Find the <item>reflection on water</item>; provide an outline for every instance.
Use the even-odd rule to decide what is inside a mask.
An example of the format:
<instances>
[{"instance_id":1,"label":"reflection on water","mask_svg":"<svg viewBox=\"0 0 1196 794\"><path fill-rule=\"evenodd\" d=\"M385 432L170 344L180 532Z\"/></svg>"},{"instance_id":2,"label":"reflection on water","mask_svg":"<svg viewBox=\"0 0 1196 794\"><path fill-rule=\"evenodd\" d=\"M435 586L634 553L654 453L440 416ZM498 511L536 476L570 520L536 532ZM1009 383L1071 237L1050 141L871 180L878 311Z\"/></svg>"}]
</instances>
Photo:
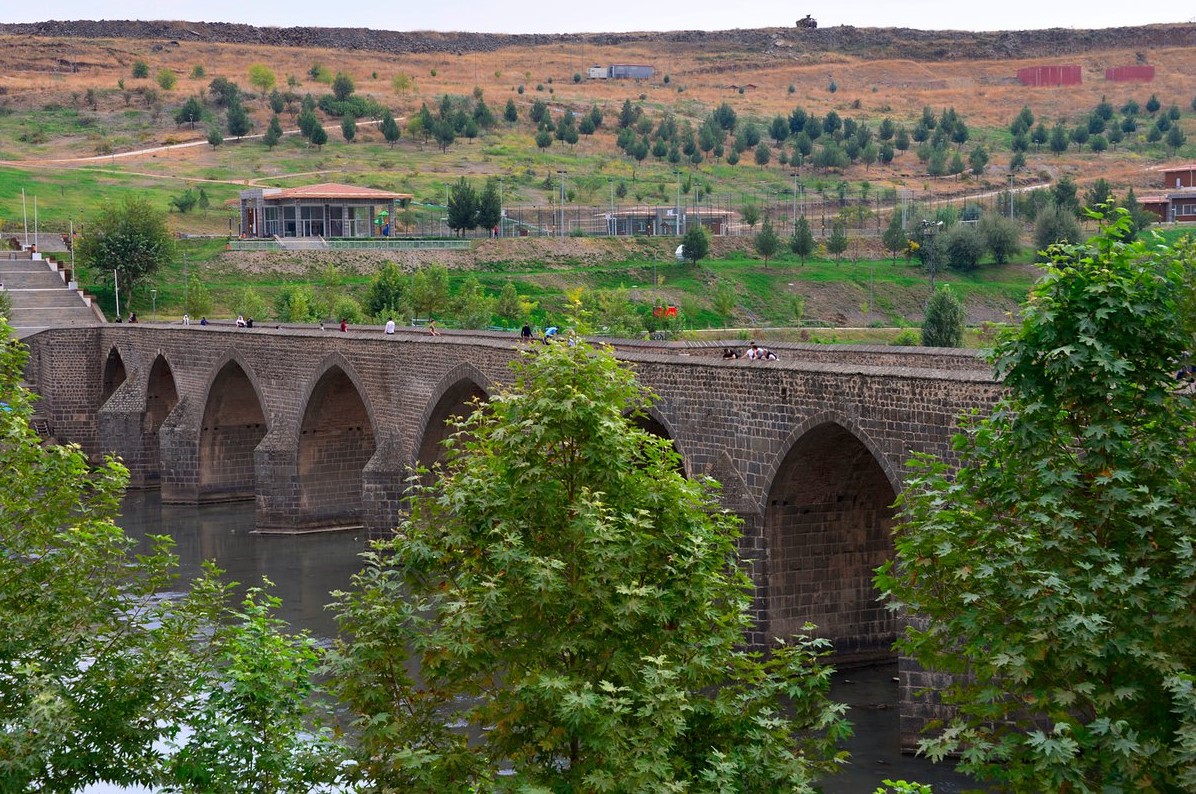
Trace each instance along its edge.
<instances>
[{"instance_id":1,"label":"reflection on water","mask_svg":"<svg viewBox=\"0 0 1196 794\"><path fill-rule=\"evenodd\" d=\"M306 629L323 644L336 634L335 620L326 608L332 590L346 588L359 565L358 554L366 548L365 538L357 532L314 533L299 535L254 535L254 506L252 502L200 506L162 505L156 492L132 492L126 497L119 522L130 536L144 541L146 534L164 534L174 538L181 569L181 588L198 574L202 560L212 560L226 571L226 577L245 586L258 585L264 575L274 583L273 593L283 600L279 615L296 630ZM871 794L885 778L910 780L933 784L936 794L964 791L976 785L945 767L900 754L898 735L896 664L845 671L834 676L831 698L849 705L855 735L847 745L852 755L851 765L822 784L826 794ZM87 794L142 791L100 786L87 788Z\"/></svg>"},{"instance_id":2,"label":"reflection on water","mask_svg":"<svg viewBox=\"0 0 1196 794\"><path fill-rule=\"evenodd\" d=\"M832 682L831 699L849 705L847 717L853 725L854 735L845 745L851 754L851 764L841 772L823 781L825 794L871 794L886 779L901 779L933 785L934 794L949 794L977 789L977 784L969 778L956 774L949 765L932 764L928 760L902 754L900 750L897 671L896 662L872 667L848 670L835 674Z\"/></svg>"},{"instance_id":3,"label":"reflection on water","mask_svg":"<svg viewBox=\"0 0 1196 794\"><path fill-rule=\"evenodd\" d=\"M175 541L182 577L181 586L198 575L203 560L212 560L227 573L225 578L246 587L258 585L264 575L275 585L270 591L283 600L278 615L296 630L306 629L321 641L335 636L335 619L326 609L332 590L347 588L359 564L358 554L366 548L366 540L360 532L337 532L296 535L254 535L254 506L252 501L204 506L162 505L157 492L131 492L126 496L119 523L132 538L144 539L147 534L169 535Z\"/></svg>"}]
</instances>

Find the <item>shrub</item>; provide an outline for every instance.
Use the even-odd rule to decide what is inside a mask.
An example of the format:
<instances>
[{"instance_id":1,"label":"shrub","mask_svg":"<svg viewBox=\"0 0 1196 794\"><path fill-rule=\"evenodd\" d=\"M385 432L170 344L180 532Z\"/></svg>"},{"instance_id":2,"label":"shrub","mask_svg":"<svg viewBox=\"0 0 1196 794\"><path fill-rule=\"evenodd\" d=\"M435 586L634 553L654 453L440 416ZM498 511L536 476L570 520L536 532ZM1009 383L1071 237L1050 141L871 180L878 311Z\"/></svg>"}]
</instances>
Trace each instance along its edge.
<instances>
[{"instance_id":1,"label":"shrub","mask_svg":"<svg viewBox=\"0 0 1196 794\"><path fill-rule=\"evenodd\" d=\"M942 246L948 266L961 271L970 271L975 269L985 252L986 247L984 239L979 230L972 223L958 223L950 228L943 236Z\"/></svg>"},{"instance_id":2,"label":"shrub","mask_svg":"<svg viewBox=\"0 0 1196 794\"><path fill-rule=\"evenodd\" d=\"M133 78L140 79L145 79L149 77L149 68L147 63L141 60L137 60L133 62L131 69L131 74Z\"/></svg>"}]
</instances>

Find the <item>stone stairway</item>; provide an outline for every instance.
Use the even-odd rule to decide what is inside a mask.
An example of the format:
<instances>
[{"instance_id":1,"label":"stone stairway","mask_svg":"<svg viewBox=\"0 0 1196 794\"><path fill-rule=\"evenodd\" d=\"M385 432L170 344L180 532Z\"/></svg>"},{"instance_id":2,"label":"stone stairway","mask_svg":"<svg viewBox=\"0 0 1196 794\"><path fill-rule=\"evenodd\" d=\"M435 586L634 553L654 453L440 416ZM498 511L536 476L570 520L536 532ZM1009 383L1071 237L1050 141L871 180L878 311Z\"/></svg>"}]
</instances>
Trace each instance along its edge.
<instances>
[{"instance_id":1,"label":"stone stairway","mask_svg":"<svg viewBox=\"0 0 1196 794\"><path fill-rule=\"evenodd\" d=\"M67 273L57 262L26 251L0 251L0 280L9 296L12 308L7 321L19 338L49 328L98 325L104 321L102 316L92 304L91 299L67 282Z\"/></svg>"}]
</instances>

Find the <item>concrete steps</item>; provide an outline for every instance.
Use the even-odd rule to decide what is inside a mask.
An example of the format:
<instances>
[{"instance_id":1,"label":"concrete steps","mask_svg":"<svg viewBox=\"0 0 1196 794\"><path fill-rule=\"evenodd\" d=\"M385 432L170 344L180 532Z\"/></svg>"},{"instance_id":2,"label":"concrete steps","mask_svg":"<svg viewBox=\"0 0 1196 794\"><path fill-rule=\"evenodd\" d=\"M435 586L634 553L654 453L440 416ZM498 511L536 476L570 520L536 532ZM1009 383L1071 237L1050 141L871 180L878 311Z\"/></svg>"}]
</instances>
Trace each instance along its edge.
<instances>
[{"instance_id":1,"label":"concrete steps","mask_svg":"<svg viewBox=\"0 0 1196 794\"><path fill-rule=\"evenodd\" d=\"M28 252L0 252L0 280L11 302L8 320L17 336L22 337L49 328L98 325L102 320L91 305L90 299L66 283L65 274L57 263Z\"/></svg>"}]
</instances>

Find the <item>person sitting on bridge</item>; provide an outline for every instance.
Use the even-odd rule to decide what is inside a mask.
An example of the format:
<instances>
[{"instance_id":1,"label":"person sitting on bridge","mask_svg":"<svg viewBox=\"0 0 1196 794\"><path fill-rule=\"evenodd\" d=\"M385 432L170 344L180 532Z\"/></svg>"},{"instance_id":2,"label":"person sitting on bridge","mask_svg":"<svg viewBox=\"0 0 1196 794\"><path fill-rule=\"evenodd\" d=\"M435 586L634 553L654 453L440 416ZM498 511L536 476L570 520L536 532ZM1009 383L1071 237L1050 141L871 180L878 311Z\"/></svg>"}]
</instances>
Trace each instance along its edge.
<instances>
[{"instance_id":1,"label":"person sitting on bridge","mask_svg":"<svg viewBox=\"0 0 1196 794\"><path fill-rule=\"evenodd\" d=\"M435 336L440 335L436 327L435 320L433 319L429 319L427 327L430 335Z\"/></svg>"},{"instance_id":2,"label":"person sitting on bridge","mask_svg":"<svg viewBox=\"0 0 1196 794\"><path fill-rule=\"evenodd\" d=\"M207 316L202 316L199 324L202 326L206 326L210 323L209 322L206 317Z\"/></svg>"},{"instance_id":3,"label":"person sitting on bridge","mask_svg":"<svg viewBox=\"0 0 1196 794\"><path fill-rule=\"evenodd\" d=\"M532 329L529 323L525 323L522 328L520 333L522 341L527 342L531 342L532 338Z\"/></svg>"},{"instance_id":4,"label":"person sitting on bridge","mask_svg":"<svg viewBox=\"0 0 1196 794\"><path fill-rule=\"evenodd\" d=\"M340 323L340 332L347 332L347 319L342 317Z\"/></svg>"},{"instance_id":5,"label":"person sitting on bridge","mask_svg":"<svg viewBox=\"0 0 1196 794\"><path fill-rule=\"evenodd\" d=\"M722 359L739 359L739 353L733 348L727 347L724 351L722 355Z\"/></svg>"},{"instance_id":6,"label":"person sitting on bridge","mask_svg":"<svg viewBox=\"0 0 1196 794\"><path fill-rule=\"evenodd\" d=\"M387 335L393 335L395 332L395 323L392 317L388 319L385 325L384 333Z\"/></svg>"},{"instance_id":7,"label":"person sitting on bridge","mask_svg":"<svg viewBox=\"0 0 1196 794\"><path fill-rule=\"evenodd\" d=\"M138 321L136 314L132 312L131 311L129 317L128 322L131 323L137 323Z\"/></svg>"},{"instance_id":8,"label":"person sitting on bridge","mask_svg":"<svg viewBox=\"0 0 1196 794\"><path fill-rule=\"evenodd\" d=\"M246 328L252 329L254 324L254 321L252 317L251 317L246 320L245 325Z\"/></svg>"},{"instance_id":9,"label":"person sitting on bridge","mask_svg":"<svg viewBox=\"0 0 1196 794\"><path fill-rule=\"evenodd\" d=\"M239 314L236 319L235 323L237 328L243 328L247 325L243 316Z\"/></svg>"},{"instance_id":10,"label":"person sitting on bridge","mask_svg":"<svg viewBox=\"0 0 1196 794\"><path fill-rule=\"evenodd\" d=\"M744 358L751 360L757 360L760 356L760 349L757 344L753 342L747 349L744 354Z\"/></svg>"}]
</instances>

